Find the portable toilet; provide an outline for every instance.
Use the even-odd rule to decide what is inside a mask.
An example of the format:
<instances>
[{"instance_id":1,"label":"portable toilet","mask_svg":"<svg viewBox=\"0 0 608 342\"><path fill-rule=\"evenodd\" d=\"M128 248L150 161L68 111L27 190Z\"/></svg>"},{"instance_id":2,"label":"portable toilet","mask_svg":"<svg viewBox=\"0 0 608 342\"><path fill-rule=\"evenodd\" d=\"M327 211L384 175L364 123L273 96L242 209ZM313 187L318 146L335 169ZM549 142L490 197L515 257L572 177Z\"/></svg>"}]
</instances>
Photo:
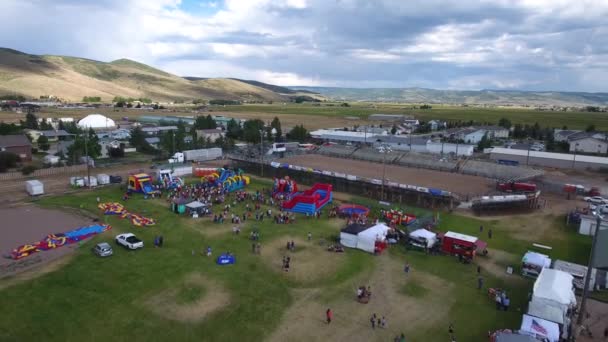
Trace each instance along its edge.
<instances>
[{"instance_id":1,"label":"portable toilet","mask_svg":"<svg viewBox=\"0 0 608 342\"><path fill-rule=\"evenodd\" d=\"M186 211L186 205L192 201L182 198L176 198L172 200L171 205L171 211L177 214L184 214Z\"/></svg>"}]
</instances>

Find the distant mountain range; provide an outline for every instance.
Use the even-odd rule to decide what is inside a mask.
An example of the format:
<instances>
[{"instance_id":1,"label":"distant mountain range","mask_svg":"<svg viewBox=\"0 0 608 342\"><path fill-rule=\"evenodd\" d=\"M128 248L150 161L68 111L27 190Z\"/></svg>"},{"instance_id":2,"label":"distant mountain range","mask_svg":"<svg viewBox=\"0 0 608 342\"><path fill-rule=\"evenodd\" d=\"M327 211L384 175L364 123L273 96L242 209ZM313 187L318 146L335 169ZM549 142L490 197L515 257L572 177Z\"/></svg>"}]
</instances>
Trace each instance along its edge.
<instances>
[{"instance_id":1,"label":"distant mountain range","mask_svg":"<svg viewBox=\"0 0 608 342\"><path fill-rule=\"evenodd\" d=\"M441 90L421 88L354 88L293 86L288 88L295 90L317 92L333 100L352 101L392 102L442 104L473 104L533 106L608 106L608 93L563 92L551 91L529 91L495 90L466 91L452 90Z\"/></svg>"},{"instance_id":2,"label":"distant mountain range","mask_svg":"<svg viewBox=\"0 0 608 342\"><path fill-rule=\"evenodd\" d=\"M249 101L289 101L291 97L300 95L300 92L260 82L225 78L208 78L180 77L132 60L120 59L108 63L75 57L44 55L33 55L10 49L0 48L0 95L21 95L27 98L38 98L43 95L51 95L60 99L75 102L80 101L85 97L101 97L102 101L109 102L116 96L138 98L148 98L154 101L190 101L194 99L215 99ZM311 95L303 91L301 95Z\"/></svg>"}]
</instances>

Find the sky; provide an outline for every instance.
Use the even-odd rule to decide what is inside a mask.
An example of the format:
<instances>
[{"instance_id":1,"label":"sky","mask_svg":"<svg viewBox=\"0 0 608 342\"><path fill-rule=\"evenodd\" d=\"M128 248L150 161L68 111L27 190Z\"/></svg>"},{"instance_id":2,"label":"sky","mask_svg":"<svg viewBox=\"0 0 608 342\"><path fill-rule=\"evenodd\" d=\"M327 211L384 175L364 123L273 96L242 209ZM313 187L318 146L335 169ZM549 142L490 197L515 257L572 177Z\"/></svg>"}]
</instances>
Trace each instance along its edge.
<instances>
[{"instance_id":1,"label":"sky","mask_svg":"<svg viewBox=\"0 0 608 342\"><path fill-rule=\"evenodd\" d=\"M387 87L416 87L471 90L499 89L608 92L608 0L273 0L3 0L0 15L0 46L36 54L70 55L104 61L128 58L183 76L243 78L287 86Z\"/></svg>"}]
</instances>

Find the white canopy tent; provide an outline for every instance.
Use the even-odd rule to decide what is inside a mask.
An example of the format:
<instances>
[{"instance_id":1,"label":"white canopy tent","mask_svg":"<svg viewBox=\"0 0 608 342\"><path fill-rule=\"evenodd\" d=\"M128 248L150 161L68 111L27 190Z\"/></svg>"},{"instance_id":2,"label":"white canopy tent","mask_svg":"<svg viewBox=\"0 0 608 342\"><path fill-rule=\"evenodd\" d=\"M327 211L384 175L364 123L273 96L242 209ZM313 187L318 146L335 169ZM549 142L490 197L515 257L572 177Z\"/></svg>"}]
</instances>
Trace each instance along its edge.
<instances>
[{"instance_id":1,"label":"white canopy tent","mask_svg":"<svg viewBox=\"0 0 608 342\"><path fill-rule=\"evenodd\" d=\"M340 235L340 242L343 246L351 248L357 248L358 234L368 228L366 226L355 223L348 226L341 230Z\"/></svg>"},{"instance_id":2,"label":"white canopy tent","mask_svg":"<svg viewBox=\"0 0 608 342\"><path fill-rule=\"evenodd\" d=\"M384 223L380 223L369 228L361 232L357 236L357 248L371 253L375 253L375 244L378 240L382 241L386 240L386 236L390 228L386 225Z\"/></svg>"},{"instance_id":3,"label":"white canopy tent","mask_svg":"<svg viewBox=\"0 0 608 342\"><path fill-rule=\"evenodd\" d=\"M560 332L558 324L536 317L524 314L522 320L520 331L531 335L532 336L537 336L548 339L551 342L559 342L560 338Z\"/></svg>"},{"instance_id":4,"label":"white canopy tent","mask_svg":"<svg viewBox=\"0 0 608 342\"><path fill-rule=\"evenodd\" d=\"M536 277L539 275L543 268L549 268L551 265L551 259L546 255L532 251L528 251L522 258L522 274L525 276L529 276Z\"/></svg>"},{"instance_id":5,"label":"white canopy tent","mask_svg":"<svg viewBox=\"0 0 608 342\"><path fill-rule=\"evenodd\" d=\"M409 237L419 241L426 241L426 246L420 246L422 247L431 248L436 244L437 240L437 235L434 233L425 229L417 229L409 234Z\"/></svg>"},{"instance_id":6,"label":"white canopy tent","mask_svg":"<svg viewBox=\"0 0 608 342\"><path fill-rule=\"evenodd\" d=\"M558 323L563 324L567 321L567 314L568 310L576 305L576 299L573 287L573 276L565 272L547 268L543 268L534 285L532 299L530 303L530 307L534 308L536 316L542 318ZM562 314L558 316L558 310ZM561 319L557 318L561 315Z\"/></svg>"}]
</instances>

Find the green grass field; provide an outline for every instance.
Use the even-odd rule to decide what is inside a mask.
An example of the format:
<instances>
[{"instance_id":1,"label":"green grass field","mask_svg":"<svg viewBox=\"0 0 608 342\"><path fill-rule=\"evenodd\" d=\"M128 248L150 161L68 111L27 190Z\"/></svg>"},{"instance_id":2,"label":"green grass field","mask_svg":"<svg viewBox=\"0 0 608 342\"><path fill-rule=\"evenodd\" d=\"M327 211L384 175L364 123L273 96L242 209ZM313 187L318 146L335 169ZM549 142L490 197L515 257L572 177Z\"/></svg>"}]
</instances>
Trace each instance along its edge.
<instances>
[{"instance_id":1,"label":"green grass field","mask_svg":"<svg viewBox=\"0 0 608 342\"><path fill-rule=\"evenodd\" d=\"M304 335L292 336L294 340L339 340L340 328L367 332L367 320L357 321L357 314L368 315L367 307L357 303L356 312L343 312L353 301L351 294L352 284L370 278L381 264L393 264L391 276L378 280L388 282L397 289L395 296L388 301L392 306L413 305L401 309L414 316L425 314L441 318L431 324L403 318L398 313L390 317L390 328L370 340L385 341L403 330L409 341L446 341L448 323L454 323L459 341L483 341L490 329L518 327L532 282L517 275L507 276L503 272L507 265L518 265L519 259L532 242L515 228L520 222L484 221L445 213L441 213L441 229L475 234L481 224L494 231L489 258L480 259L486 286L507 288L511 297L513 310L499 313L484 291L476 290L477 277L474 265L464 265L447 256L431 256L397 247L380 257L349 249L338 262L316 243L320 240L330 241L338 235L343 223L337 219L308 220L301 216L294 225L277 225L266 220L262 222L247 221L240 236L231 233L231 224L218 225L207 219L194 220L171 213L163 200L146 200L136 195L124 204L131 211L155 218L158 225L147 228L137 228L116 217L102 217L113 229L83 244L68 265L58 270L0 291L0 341L168 341L259 341L267 339L280 340L273 335L280 326L305 326ZM205 299L211 300L220 289L228 294L230 301L197 321L186 322L161 316L144 303L170 290L174 292L174 306L186 306ZM591 241L565 228L557 217L553 217L551 230L534 241L554 246L554 256L578 262L584 262ZM99 214L95 199L98 195L102 201L117 201L122 194L118 187L110 187L76 195L44 198L38 204L48 207L73 207ZM93 244L102 241L111 242L117 233L132 231L145 240L146 247L135 252L114 247L114 256L100 260L89 252ZM297 294L313 290L320 291L305 302L320 308L333 307L337 323L319 333L324 310L307 311L304 304L296 321L285 321L285 316L301 304ZM294 257L294 273L286 274L273 265L287 239L298 239L298 247ZM214 256L229 250L238 257L235 265L221 267L200 253L209 245L214 249ZM261 232L262 256L253 255L248 235L254 227ZM160 233L165 236L164 248L152 248L152 239ZM184 280L195 273L211 282L197 283ZM406 277L398 270L406 260L413 268ZM298 267L307 268L303 278L298 275ZM305 242L308 230L314 238L312 243ZM255 183L250 189L258 189L268 184ZM245 205L238 204L235 212L242 213ZM355 202L366 203L365 199L355 198ZM306 256L306 260L297 259L299 255ZM425 210L413 208L420 214Z\"/></svg>"},{"instance_id":2,"label":"green grass field","mask_svg":"<svg viewBox=\"0 0 608 342\"><path fill-rule=\"evenodd\" d=\"M310 104L282 104L262 105L256 104L233 106L227 106L221 110L235 113L244 112L253 112L291 115L296 114L301 114L327 116L352 116L364 119L371 114L377 113L413 115L417 119L426 121L434 119L458 121L457 120L467 121L471 120L479 122L497 123L503 117L510 119L512 123L528 124L532 125L537 122L543 127L562 128L564 125L572 129L584 129L590 124L594 124L598 130L608 130L608 113L540 111L521 108L483 108L439 105L435 105L429 110L411 109L413 105L405 104L393 104L351 103L351 107L342 107L337 104L330 106L324 103L318 106Z\"/></svg>"}]
</instances>

